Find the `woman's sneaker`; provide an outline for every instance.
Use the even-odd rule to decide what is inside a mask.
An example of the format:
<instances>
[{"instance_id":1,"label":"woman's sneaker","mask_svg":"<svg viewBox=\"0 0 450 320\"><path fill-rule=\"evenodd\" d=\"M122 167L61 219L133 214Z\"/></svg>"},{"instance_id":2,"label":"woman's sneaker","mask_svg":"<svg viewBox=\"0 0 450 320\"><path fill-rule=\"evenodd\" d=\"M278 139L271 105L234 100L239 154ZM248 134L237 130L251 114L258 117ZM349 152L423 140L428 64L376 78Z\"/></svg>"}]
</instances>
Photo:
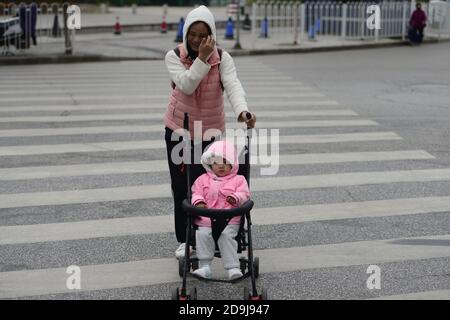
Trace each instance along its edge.
<instances>
[{"instance_id":1,"label":"woman's sneaker","mask_svg":"<svg viewBox=\"0 0 450 320\"><path fill-rule=\"evenodd\" d=\"M193 274L203 278L210 279L212 278L212 272L210 267L208 266L204 266L204 267L197 269L191 273Z\"/></svg>"},{"instance_id":2,"label":"woman's sneaker","mask_svg":"<svg viewBox=\"0 0 450 320\"><path fill-rule=\"evenodd\" d=\"M183 258L185 255L185 248L186 244L185 243L181 243L180 245L175 252L175 255L177 259Z\"/></svg>"},{"instance_id":3,"label":"woman's sneaker","mask_svg":"<svg viewBox=\"0 0 450 320\"><path fill-rule=\"evenodd\" d=\"M228 269L228 274L229 280L233 280L243 276L243 275L240 269L238 268Z\"/></svg>"},{"instance_id":4,"label":"woman's sneaker","mask_svg":"<svg viewBox=\"0 0 450 320\"><path fill-rule=\"evenodd\" d=\"M177 259L180 259L185 257L185 248L186 244L182 242L175 252L175 255ZM195 256L195 250L194 250L190 247L189 246L190 252L190 258L196 257Z\"/></svg>"}]
</instances>

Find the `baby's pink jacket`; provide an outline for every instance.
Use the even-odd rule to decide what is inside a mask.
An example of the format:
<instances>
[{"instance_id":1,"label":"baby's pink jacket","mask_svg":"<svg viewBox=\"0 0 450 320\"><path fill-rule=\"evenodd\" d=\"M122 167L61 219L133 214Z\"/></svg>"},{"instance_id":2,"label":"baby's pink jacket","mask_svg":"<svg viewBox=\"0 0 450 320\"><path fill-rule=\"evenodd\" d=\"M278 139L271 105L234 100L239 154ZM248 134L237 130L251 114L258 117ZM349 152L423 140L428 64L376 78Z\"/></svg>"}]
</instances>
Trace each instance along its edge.
<instances>
[{"instance_id":1,"label":"baby's pink jacket","mask_svg":"<svg viewBox=\"0 0 450 320\"><path fill-rule=\"evenodd\" d=\"M192 186L192 197L191 204L195 205L201 202L205 202L209 209L230 209L235 207L225 201L229 195L236 200L236 207L240 206L250 198L250 194L247 182L244 176L237 174L239 167L238 159L236 150L231 143L224 141L215 141L202 156L202 163L207 172L199 177ZM214 157L226 158L227 162L232 164L232 169L229 175L222 177L216 176L210 166ZM210 219L206 217L199 217L195 222L198 226L207 227L211 227ZM240 224L240 217L234 217L228 224Z\"/></svg>"}]
</instances>

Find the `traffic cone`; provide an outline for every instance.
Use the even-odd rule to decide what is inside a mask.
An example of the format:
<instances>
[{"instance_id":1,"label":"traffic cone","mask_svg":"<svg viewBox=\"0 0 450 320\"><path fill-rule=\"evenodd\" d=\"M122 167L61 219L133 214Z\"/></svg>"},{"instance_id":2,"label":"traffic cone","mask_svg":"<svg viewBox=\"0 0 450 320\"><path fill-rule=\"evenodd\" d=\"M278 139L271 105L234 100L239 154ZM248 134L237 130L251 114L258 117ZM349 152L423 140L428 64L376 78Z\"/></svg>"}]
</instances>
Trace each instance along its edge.
<instances>
[{"instance_id":1,"label":"traffic cone","mask_svg":"<svg viewBox=\"0 0 450 320\"><path fill-rule=\"evenodd\" d=\"M226 26L225 39L234 39L234 24L231 17L229 17Z\"/></svg>"},{"instance_id":2,"label":"traffic cone","mask_svg":"<svg viewBox=\"0 0 450 320\"><path fill-rule=\"evenodd\" d=\"M163 16L163 20L160 26L160 32L163 33L167 33L167 24L165 20L165 16Z\"/></svg>"},{"instance_id":3,"label":"traffic cone","mask_svg":"<svg viewBox=\"0 0 450 320\"><path fill-rule=\"evenodd\" d=\"M183 35L184 19L185 18L181 17L178 25L177 36L176 34L175 42L181 43L182 41L183 43Z\"/></svg>"},{"instance_id":4,"label":"traffic cone","mask_svg":"<svg viewBox=\"0 0 450 320\"><path fill-rule=\"evenodd\" d=\"M121 33L121 25L119 21L119 17L117 16L116 18L116 22L114 26L114 34L116 35L120 35Z\"/></svg>"},{"instance_id":5,"label":"traffic cone","mask_svg":"<svg viewBox=\"0 0 450 320\"><path fill-rule=\"evenodd\" d=\"M261 32L260 37L267 38L268 38L268 21L267 17L265 17L261 24Z\"/></svg>"}]
</instances>

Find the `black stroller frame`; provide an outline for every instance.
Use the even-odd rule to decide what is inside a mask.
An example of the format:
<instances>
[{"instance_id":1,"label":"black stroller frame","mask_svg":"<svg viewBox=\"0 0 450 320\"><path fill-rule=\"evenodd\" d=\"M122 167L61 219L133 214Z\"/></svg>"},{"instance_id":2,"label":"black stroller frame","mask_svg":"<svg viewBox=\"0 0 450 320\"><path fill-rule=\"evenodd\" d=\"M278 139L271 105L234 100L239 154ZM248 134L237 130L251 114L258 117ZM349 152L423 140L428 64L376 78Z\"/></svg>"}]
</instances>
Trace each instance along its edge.
<instances>
[{"instance_id":1,"label":"black stroller frame","mask_svg":"<svg viewBox=\"0 0 450 320\"><path fill-rule=\"evenodd\" d=\"M183 201L182 205L187 214L186 238L185 257L179 259L179 274L182 279L182 287L172 289L172 300L197 300L197 291L196 287L191 288L187 293L187 278L188 274L195 278L203 281L218 282L235 283L250 277L252 287L250 291L246 286L244 289L244 300L268 300L267 292L263 287L259 295L256 286L256 279L259 275L259 261L258 257L253 257L253 251L251 231L251 225L252 225L250 212L254 204L252 200L248 200L238 208L228 209L209 209L196 207L191 205L191 183L190 166L193 164L186 164L187 184L187 198ZM194 219L200 216L205 217L209 217L211 221L212 235L216 243L222 232L233 217L240 216L241 222L238 234L236 238L238 245L238 253L240 253L248 247L248 258L240 257L240 266L243 276L233 280L213 279L206 279L189 273L190 269L196 270L198 267L198 259L195 257L191 257L190 247L191 243L195 243L195 228ZM245 149L244 175L250 187L250 151L251 131L247 127L247 132ZM189 115L185 112L184 119L184 128L187 132L189 128ZM188 139L184 138L185 148L191 148L191 143ZM215 257L220 257L220 252L216 251ZM251 120L251 114L247 112L247 118ZM245 219L247 222L247 229L245 229ZM247 233L247 239L244 237Z\"/></svg>"}]
</instances>

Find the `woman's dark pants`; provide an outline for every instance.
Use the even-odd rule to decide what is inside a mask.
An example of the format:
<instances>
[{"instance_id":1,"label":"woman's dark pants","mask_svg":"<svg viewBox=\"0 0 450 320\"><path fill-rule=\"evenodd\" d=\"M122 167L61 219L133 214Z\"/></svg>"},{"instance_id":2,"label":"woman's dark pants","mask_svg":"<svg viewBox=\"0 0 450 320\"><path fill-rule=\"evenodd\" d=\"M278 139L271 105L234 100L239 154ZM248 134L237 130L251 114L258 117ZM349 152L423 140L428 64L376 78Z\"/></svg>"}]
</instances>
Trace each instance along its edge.
<instances>
[{"instance_id":1,"label":"woman's dark pants","mask_svg":"<svg viewBox=\"0 0 450 320\"><path fill-rule=\"evenodd\" d=\"M181 143L183 144L182 137L177 135L178 141L171 141L173 130L166 127L165 130L165 137L168 163L169 167L174 204L175 230L177 241L181 243L186 243L186 228L187 216L182 207L182 201L187 198L187 189L186 164L174 164L171 157L172 151L174 147ZM206 172L201 164L199 158L193 163L194 153L194 144L191 140L191 163L195 164L190 166L191 176L191 183L192 185L199 176ZM211 141L202 141L202 153L209 144L214 141L214 137ZM179 156L183 156L182 149Z\"/></svg>"}]
</instances>

